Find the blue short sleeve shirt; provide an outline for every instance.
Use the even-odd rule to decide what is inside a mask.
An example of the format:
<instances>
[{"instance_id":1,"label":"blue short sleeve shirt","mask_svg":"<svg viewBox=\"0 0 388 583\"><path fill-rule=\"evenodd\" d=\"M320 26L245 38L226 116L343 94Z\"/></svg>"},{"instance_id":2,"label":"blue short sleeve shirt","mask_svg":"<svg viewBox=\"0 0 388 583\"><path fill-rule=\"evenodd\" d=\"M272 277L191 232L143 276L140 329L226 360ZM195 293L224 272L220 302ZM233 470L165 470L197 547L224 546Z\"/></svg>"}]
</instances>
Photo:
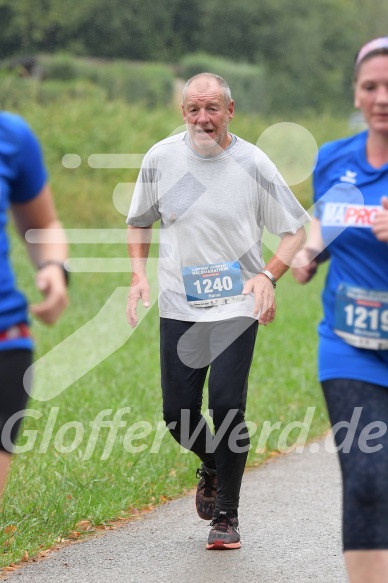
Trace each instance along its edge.
<instances>
[{"instance_id":1,"label":"blue short sleeve shirt","mask_svg":"<svg viewBox=\"0 0 388 583\"><path fill-rule=\"evenodd\" d=\"M8 210L11 204L24 204L35 198L41 191L47 179L47 175L39 142L26 122L19 116L6 112L0 112L0 332L6 330L15 325L28 321L26 300L22 293L18 290L9 259L9 243L6 231L6 227L8 219ZM32 342L30 338L18 338L0 342L0 350L12 348L32 348Z\"/></svg>"},{"instance_id":2,"label":"blue short sleeve shirt","mask_svg":"<svg viewBox=\"0 0 388 583\"><path fill-rule=\"evenodd\" d=\"M374 214L381 209L381 198L388 195L388 163L377 169L370 165L366 157L366 144L368 133L364 132L352 137L325 144L320 150L314 176L314 190L315 216L320 220L323 239L330 254L330 264L322 296L324 316L318 328L320 337L319 366L320 381L335 378L351 378L382 385L388 387L388 350L371 350L350 346L334 332L334 321L336 292L341 284L359 287L368 290L388 291L388 244L377 239L373 233L372 226Z\"/></svg>"}]
</instances>

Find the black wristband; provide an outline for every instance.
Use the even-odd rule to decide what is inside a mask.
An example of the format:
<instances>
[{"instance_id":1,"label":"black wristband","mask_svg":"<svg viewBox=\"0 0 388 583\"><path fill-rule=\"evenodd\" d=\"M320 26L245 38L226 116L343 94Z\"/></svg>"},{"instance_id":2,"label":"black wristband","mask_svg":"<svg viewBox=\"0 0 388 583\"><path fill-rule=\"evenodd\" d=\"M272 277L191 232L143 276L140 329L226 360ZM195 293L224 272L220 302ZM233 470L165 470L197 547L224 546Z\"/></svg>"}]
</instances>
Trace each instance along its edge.
<instances>
[{"instance_id":1,"label":"black wristband","mask_svg":"<svg viewBox=\"0 0 388 583\"><path fill-rule=\"evenodd\" d=\"M56 265L62 269L65 280L66 286L69 286L70 276L69 272L66 268L64 263L60 261L54 260L48 260L38 265L37 269L38 271L50 265Z\"/></svg>"}]
</instances>

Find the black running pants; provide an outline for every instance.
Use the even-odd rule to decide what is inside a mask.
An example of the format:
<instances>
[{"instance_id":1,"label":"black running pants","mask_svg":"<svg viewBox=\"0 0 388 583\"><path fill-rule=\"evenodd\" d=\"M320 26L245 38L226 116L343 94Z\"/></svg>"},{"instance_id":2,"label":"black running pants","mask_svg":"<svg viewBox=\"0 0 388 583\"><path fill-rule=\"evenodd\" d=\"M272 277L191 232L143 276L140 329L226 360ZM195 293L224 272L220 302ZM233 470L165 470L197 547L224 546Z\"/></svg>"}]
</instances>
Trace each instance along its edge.
<instances>
[{"instance_id":1,"label":"black running pants","mask_svg":"<svg viewBox=\"0 0 388 583\"><path fill-rule=\"evenodd\" d=\"M247 381L253 355L258 323L251 318L236 318L219 322L207 322L197 323L161 318L160 328L161 350L161 377L164 418L172 436L184 447L196 453L205 466L217 470L218 484L216 508L222 510L237 510L241 483L249 447L249 435L244 419L248 386ZM209 398L209 409L213 420L215 433L214 437L201 412L203 391L207 374L210 369L208 384Z\"/></svg>"}]
</instances>

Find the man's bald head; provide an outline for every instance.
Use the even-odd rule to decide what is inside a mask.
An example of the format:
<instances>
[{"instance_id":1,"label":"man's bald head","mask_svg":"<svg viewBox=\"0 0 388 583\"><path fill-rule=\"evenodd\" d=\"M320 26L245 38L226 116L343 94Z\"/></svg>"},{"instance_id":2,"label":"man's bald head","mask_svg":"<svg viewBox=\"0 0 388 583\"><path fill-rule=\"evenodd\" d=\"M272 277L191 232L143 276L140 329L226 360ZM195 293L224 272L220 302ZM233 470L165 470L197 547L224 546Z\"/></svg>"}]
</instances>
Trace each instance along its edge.
<instances>
[{"instance_id":1,"label":"man's bald head","mask_svg":"<svg viewBox=\"0 0 388 583\"><path fill-rule=\"evenodd\" d=\"M232 100L231 91L229 86L225 80L220 76L212 73L204 72L196 75L189 79L186 83L183 89L183 103L185 103L187 97L187 93L190 86L194 83L199 86L205 88L209 85L214 84L215 81L222 91L226 103L229 104Z\"/></svg>"}]
</instances>

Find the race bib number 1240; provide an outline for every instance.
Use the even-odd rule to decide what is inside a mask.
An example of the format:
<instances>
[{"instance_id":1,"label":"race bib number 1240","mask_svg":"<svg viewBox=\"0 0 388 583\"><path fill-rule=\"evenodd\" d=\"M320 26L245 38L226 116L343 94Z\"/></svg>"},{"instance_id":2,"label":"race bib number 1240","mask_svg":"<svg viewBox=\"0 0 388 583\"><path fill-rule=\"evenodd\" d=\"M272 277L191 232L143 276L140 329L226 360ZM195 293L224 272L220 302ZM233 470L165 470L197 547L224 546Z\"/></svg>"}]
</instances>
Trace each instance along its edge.
<instances>
[{"instance_id":1,"label":"race bib number 1240","mask_svg":"<svg viewBox=\"0 0 388 583\"><path fill-rule=\"evenodd\" d=\"M224 304L244 300L245 296L242 295L243 284L240 265L237 261L197 266L188 266L182 268L182 275L188 303L197 307L205 307L220 304Z\"/></svg>"}]
</instances>

